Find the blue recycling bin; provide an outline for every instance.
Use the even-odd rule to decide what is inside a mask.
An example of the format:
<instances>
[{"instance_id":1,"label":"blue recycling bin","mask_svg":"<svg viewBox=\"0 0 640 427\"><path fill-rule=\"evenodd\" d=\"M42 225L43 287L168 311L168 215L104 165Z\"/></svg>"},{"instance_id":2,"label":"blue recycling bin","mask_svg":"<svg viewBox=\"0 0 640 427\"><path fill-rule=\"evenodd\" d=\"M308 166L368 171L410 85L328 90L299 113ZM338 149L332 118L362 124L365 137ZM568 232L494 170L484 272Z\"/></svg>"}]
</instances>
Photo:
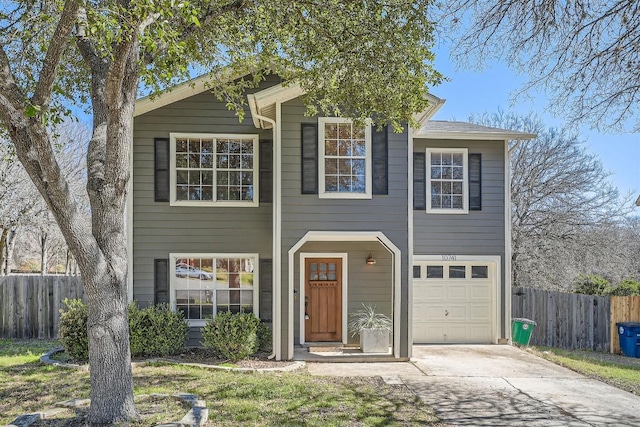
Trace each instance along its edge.
<instances>
[{"instance_id":1,"label":"blue recycling bin","mask_svg":"<svg viewBox=\"0 0 640 427\"><path fill-rule=\"evenodd\" d=\"M623 354L628 357L640 358L640 323L634 322L620 322L616 324L618 330L620 345Z\"/></svg>"}]
</instances>

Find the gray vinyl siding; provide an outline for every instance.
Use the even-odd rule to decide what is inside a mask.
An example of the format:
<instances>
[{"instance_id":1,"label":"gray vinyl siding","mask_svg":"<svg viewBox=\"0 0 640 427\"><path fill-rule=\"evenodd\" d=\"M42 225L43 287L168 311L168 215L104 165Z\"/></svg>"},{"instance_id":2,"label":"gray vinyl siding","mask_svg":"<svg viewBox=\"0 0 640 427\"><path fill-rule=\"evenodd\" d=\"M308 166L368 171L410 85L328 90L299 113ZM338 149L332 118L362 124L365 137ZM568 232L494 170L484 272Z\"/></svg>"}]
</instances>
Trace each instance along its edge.
<instances>
[{"instance_id":1,"label":"gray vinyl siding","mask_svg":"<svg viewBox=\"0 0 640 427\"><path fill-rule=\"evenodd\" d=\"M137 117L134 121L133 162L133 264L134 298L143 306L153 303L154 296L153 259L167 259L170 253L258 253L261 259L272 259L272 203L261 203L259 207L226 207L170 206L168 202L154 202L154 138L168 138L171 132L194 133L235 133L258 134L261 139L273 140L272 131L255 129L248 108L242 122L208 91L171 104ZM260 304L270 305L267 314L271 316L270 283L268 291L260 287ZM273 76L261 85L261 89L280 82L279 78ZM196 337L192 336L189 342L193 343Z\"/></svg>"},{"instance_id":2,"label":"gray vinyl siding","mask_svg":"<svg viewBox=\"0 0 640 427\"><path fill-rule=\"evenodd\" d=\"M301 123L317 123L317 119L304 116L305 107L298 99L283 104L282 109L282 279L283 290L288 288L288 251L309 231L381 231L402 251L401 268L402 306L401 335L400 340L401 356L406 356L408 349L407 323L408 263L408 198L408 152L407 133L397 134L389 131L389 195L375 195L370 199L320 199L318 195L301 195ZM289 301L285 290L282 295L282 310L283 314L282 331L283 354L286 354L287 343L295 337L288 336L288 321L297 321L286 319ZM332 247L337 252L343 252L344 243L336 242Z\"/></svg>"},{"instance_id":3,"label":"gray vinyl siding","mask_svg":"<svg viewBox=\"0 0 640 427\"><path fill-rule=\"evenodd\" d=\"M481 169L482 173L482 211L471 211L467 214L428 214L424 211L414 210L414 255L497 255L501 257L502 263L501 270L502 274L501 281L503 288L502 302L510 300L510 295L504 295L505 270L505 172L504 141L479 141L437 140L415 139L414 144L414 152L425 152L426 148L468 148L468 153L481 153L482 157ZM504 303L500 317L504 319ZM502 337L506 333L503 324Z\"/></svg>"},{"instance_id":4,"label":"gray vinyl siding","mask_svg":"<svg viewBox=\"0 0 640 427\"><path fill-rule=\"evenodd\" d=\"M300 286L304 287L304 283L300 284L300 253L330 253L334 252L347 253L347 283L342 284L343 292L347 292L347 316L361 309L363 304L370 304L376 307L376 311L392 318L393 283L392 255L378 242L342 242L337 244L333 242L308 242L295 254L294 279L294 287L297 295L301 295ZM296 299L294 309L295 344L300 342L301 300ZM347 331L348 343L359 343L358 336L352 337L350 331ZM370 252L376 260L376 265L366 265L366 260Z\"/></svg>"}]
</instances>

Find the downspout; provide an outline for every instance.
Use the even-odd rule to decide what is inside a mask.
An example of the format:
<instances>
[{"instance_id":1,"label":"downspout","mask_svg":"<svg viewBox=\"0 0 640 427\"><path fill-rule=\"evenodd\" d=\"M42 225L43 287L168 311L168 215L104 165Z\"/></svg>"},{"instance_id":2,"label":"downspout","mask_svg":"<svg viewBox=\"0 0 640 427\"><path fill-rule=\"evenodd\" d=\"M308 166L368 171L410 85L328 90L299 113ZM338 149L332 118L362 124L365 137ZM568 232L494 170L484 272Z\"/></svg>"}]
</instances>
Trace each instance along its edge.
<instances>
[{"instance_id":1,"label":"downspout","mask_svg":"<svg viewBox=\"0 0 640 427\"><path fill-rule=\"evenodd\" d=\"M273 194L274 198L273 203L272 239L273 239L272 257L273 261L272 270L272 326L273 330L272 337L272 352L267 359L272 359L276 357L276 342L279 343L280 333L280 328L279 321L276 326L276 302L280 292L277 292L277 283L275 275L276 269L276 262L280 262L279 258L276 260L277 244L276 234L279 230L276 224L277 214L276 210L277 206L275 201L276 195L280 193L277 188L276 182L273 182ZM269 118L258 113L258 109L254 97L249 100L255 105L253 116L259 120L272 124L273 157L272 162L276 164L276 150L277 130L276 121ZM275 172L273 175L273 181L276 181L277 175Z\"/></svg>"}]
</instances>

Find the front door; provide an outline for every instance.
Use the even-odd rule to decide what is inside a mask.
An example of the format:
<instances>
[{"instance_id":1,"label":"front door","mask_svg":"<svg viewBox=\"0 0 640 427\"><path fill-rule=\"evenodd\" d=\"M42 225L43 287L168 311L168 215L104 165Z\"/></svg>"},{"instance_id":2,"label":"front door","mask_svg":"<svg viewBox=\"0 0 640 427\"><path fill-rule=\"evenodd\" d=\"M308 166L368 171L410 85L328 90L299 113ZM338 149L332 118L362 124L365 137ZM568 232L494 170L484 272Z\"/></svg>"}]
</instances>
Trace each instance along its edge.
<instances>
[{"instance_id":1,"label":"front door","mask_svg":"<svg viewBox=\"0 0 640 427\"><path fill-rule=\"evenodd\" d=\"M319 342L323 341L336 342L342 342L342 258L306 258L305 267L305 342Z\"/></svg>"}]
</instances>

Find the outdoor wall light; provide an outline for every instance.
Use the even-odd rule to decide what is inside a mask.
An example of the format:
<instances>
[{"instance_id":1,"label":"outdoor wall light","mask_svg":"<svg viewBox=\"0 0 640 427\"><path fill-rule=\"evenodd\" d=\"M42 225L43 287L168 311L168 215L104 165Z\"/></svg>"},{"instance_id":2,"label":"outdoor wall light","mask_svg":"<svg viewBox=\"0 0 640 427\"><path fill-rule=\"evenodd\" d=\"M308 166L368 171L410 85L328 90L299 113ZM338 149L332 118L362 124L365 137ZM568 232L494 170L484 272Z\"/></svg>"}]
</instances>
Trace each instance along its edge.
<instances>
[{"instance_id":1,"label":"outdoor wall light","mask_svg":"<svg viewBox=\"0 0 640 427\"><path fill-rule=\"evenodd\" d=\"M377 259L373 258L372 253L369 253L368 258L366 260L366 264L368 265L372 265L376 264L376 260Z\"/></svg>"}]
</instances>

